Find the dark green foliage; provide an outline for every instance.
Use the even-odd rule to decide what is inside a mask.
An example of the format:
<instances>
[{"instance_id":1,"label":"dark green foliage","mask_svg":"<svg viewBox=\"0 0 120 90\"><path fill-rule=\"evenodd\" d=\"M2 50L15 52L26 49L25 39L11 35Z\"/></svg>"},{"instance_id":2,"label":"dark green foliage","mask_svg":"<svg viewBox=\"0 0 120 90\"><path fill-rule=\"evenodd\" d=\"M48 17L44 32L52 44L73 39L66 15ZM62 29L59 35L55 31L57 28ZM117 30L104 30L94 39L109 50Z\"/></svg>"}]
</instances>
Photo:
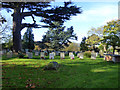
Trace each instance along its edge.
<instances>
[{"instance_id":1,"label":"dark green foliage","mask_svg":"<svg viewBox=\"0 0 120 90\"><path fill-rule=\"evenodd\" d=\"M114 20L109 22L108 21L107 25L104 26L104 30L103 35L104 33L103 39L101 39L101 42L106 45L106 48L110 48L108 47L111 46L113 47L113 55L116 49L116 46L120 46L120 38L119 33L120 33L119 29L120 25L120 20Z\"/></svg>"},{"instance_id":2,"label":"dark green foliage","mask_svg":"<svg viewBox=\"0 0 120 90\"><path fill-rule=\"evenodd\" d=\"M80 45L80 50L83 51L87 51L88 49L87 45L85 41L86 41L86 37L83 37L81 42Z\"/></svg>"},{"instance_id":3,"label":"dark green foliage","mask_svg":"<svg viewBox=\"0 0 120 90\"><path fill-rule=\"evenodd\" d=\"M69 39L70 41L70 39L75 40L77 40L77 38L76 34L72 33L74 32L73 27L72 25L69 29L68 27L66 31L64 29L66 28L61 26L63 25L59 25L61 24L58 22L54 22L54 25L57 27L55 28L49 28L48 33L47 31L46 35L43 36L42 42L44 43L48 43L48 47L55 50L59 50L65 48L63 47L67 47L70 45L67 43L70 43Z\"/></svg>"},{"instance_id":4,"label":"dark green foliage","mask_svg":"<svg viewBox=\"0 0 120 90\"><path fill-rule=\"evenodd\" d=\"M23 49L27 49L32 50L34 49L34 35L32 33L32 28L28 28L23 37Z\"/></svg>"},{"instance_id":5,"label":"dark green foliage","mask_svg":"<svg viewBox=\"0 0 120 90\"><path fill-rule=\"evenodd\" d=\"M18 52L18 57L20 58L24 58L24 54L20 52L19 54Z\"/></svg>"},{"instance_id":6,"label":"dark green foliage","mask_svg":"<svg viewBox=\"0 0 120 90\"><path fill-rule=\"evenodd\" d=\"M91 52L90 51L86 51L85 53L84 51L84 56L88 57L89 59L91 56Z\"/></svg>"},{"instance_id":7,"label":"dark green foliage","mask_svg":"<svg viewBox=\"0 0 120 90\"><path fill-rule=\"evenodd\" d=\"M48 2L2 2L1 5L2 3L2 8L7 8L6 10L9 12L11 8L13 11L13 15L12 13L13 19L13 23L14 21L13 28L13 47L16 52L21 51L21 30L26 27L41 28L45 28L52 27L54 28L55 26L53 22L60 22L61 25L63 25L63 24L66 20L70 20L70 17L80 13L82 12L80 8L81 7L76 7L75 5L73 6L71 2L64 2L64 6L54 7L55 8L50 7L49 3L51 0ZM26 18L24 17L28 17L28 16L32 17L33 21L33 23L22 23L22 20ZM36 15L38 17L43 17L39 19L41 20L40 21L45 23L48 25L43 25L37 24L35 19Z\"/></svg>"}]
</instances>

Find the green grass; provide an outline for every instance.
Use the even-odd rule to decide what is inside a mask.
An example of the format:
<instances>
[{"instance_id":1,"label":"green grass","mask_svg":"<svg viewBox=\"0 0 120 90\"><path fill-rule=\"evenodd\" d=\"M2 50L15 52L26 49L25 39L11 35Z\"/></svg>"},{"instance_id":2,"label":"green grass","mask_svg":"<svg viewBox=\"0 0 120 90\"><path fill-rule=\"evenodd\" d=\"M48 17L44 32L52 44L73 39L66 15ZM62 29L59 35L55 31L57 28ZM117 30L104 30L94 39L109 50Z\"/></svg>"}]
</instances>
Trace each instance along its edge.
<instances>
[{"instance_id":1,"label":"green grass","mask_svg":"<svg viewBox=\"0 0 120 90\"><path fill-rule=\"evenodd\" d=\"M104 58L97 58L96 60L92 60L89 58L85 58L82 60L76 57L75 58L74 60L69 59L68 55L67 57L66 55L66 59L61 60L59 56L56 56L54 60L50 60L46 55L47 60L42 60L38 58L40 57L34 56L34 59L26 59L28 58L23 59L15 58L7 59L3 58L2 63L2 82L3 88L118 88L118 65L120 65L119 63L107 62L102 59ZM51 61L57 61L60 65L60 67L57 71L53 70L49 70L45 71L44 72L43 67Z\"/></svg>"}]
</instances>

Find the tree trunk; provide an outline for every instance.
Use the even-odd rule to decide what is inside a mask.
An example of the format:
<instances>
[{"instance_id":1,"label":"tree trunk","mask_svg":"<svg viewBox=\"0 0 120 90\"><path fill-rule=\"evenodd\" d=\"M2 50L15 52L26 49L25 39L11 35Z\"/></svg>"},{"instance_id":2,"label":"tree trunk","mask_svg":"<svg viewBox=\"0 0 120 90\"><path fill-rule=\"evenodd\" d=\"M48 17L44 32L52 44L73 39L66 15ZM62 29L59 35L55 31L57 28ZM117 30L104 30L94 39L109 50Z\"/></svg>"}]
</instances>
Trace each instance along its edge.
<instances>
[{"instance_id":1,"label":"tree trunk","mask_svg":"<svg viewBox=\"0 0 120 90\"><path fill-rule=\"evenodd\" d=\"M115 52L115 46L113 46L113 56Z\"/></svg>"},{"instance_id":2,"label":"tree trunk","mask_svg":"<svg viewBox=\"0 0 120 90\"><path fill-rule=\"evenodd\" d=\"M18 7L14 9L13 18L13 50L15 50L15 52L21 51L21 23L22 19L20 15L20 7Z\"/></svg>"}]
</instances>

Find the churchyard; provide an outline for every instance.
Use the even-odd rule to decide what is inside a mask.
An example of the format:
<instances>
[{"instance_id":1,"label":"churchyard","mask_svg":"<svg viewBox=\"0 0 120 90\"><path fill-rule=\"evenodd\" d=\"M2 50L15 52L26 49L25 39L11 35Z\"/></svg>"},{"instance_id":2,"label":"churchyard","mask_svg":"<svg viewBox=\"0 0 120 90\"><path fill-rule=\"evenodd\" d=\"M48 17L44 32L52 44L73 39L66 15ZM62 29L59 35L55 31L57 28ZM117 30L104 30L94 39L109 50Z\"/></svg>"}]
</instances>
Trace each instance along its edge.
<instances>
[{"instance_id":1,"label":"churchyard","mask_svg":"<svg viewBox=\"0 0 120 90\"><path fill-rule=\"evenodd\" d=\"M71 2L71 0L65 1L59 3L52 0L40 0L44 2L40 2L29 2L24 2L20 0L20 2L1 2L0 5L2 6L1 11L0 26L2 26L0 30L1 34L0 53L0 58L2 59L0 63L2 67L1 68L1 79L0 86L4 89L10 89L14 88L19 89L26 88L24 89L39 88L116 88L120 87L119 82L119 76L120 54L120 29L119 31L120 23L120 19L117 19L118 11L113 12L119 8L115 6L110 9L108 7L114 3L102 3L94 2L90 3L86 2L85 3L77 2ZM115 4L118 5L118 3Z\"/></svg>"},{"instance_id":2,"label":"churchyard","mask_svg":"<svg viewBox=\"0 0 120 90\"><path fill-rule=\"evenodd\" d=\"M32 54L27 52L23 58L19 58L14 54L12 54L12 57L8 57L4 54L2 58L2 88L54 88L52 87L57 88L117 88L118 86L118 67L120 64L120 63L109 62L104 60L104 58L100 58L99 55L96 57L94 52L93 56L89 57L89 58L83 55L85 53L78 53L77 55L71 52L70 51L69 55L65 55L63 51L60 55L56 55L53 53L51 53L47 56L44 55L43 52L40 54L32 53ZM51 62L56 62L59 64L59 68L55 69L46 70L44 69L46 65L47 65ZM50 58L53 57L55 58Z\"/></svg>"}]
</instances>

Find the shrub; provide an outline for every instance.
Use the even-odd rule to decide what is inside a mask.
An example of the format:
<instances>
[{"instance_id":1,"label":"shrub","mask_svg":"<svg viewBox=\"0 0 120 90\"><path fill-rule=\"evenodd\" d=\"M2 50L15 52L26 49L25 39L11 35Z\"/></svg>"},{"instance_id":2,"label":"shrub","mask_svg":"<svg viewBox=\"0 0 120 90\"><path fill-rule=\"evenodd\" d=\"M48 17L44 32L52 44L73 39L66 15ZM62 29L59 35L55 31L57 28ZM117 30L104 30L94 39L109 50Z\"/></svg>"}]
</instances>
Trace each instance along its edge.
<instances>
[{"instance_id":1,"label":"shrub","mask_svg":"<svg viewBox=\"0 0 120 90\"><path fill-rule=\"evenodd\" d=\"M91 52L89 51L85 51L84 53L84 57L85 56L90 58L91 56Z\"/></svg>"}]
</instances>

